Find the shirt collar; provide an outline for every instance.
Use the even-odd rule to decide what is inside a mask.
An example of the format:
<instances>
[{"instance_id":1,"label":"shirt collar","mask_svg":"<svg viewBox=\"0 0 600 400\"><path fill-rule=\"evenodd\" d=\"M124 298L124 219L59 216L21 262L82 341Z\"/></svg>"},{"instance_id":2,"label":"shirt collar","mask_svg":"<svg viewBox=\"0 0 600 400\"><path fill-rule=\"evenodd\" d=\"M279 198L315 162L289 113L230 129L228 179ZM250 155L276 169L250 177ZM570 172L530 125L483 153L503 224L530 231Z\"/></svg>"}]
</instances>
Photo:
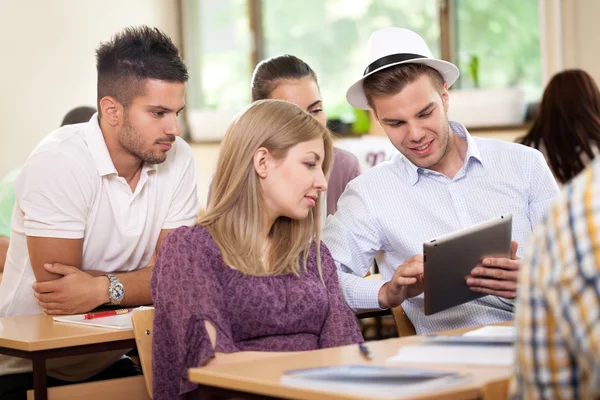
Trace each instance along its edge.
<instances>
[{"instance_id":1,"label":"shirt collar","mask_svg":"<svg viewBox=\"0 0 600 400\"><path fill-rule=\"evenodd\" d=\"M469 133L463 124L455 121L449 121L449 124L452 132L453 132L459 137L467 141L467 152L465 158L465 166L472 157L477 160L485 167L484 161L482 157L479 149L475 140Z\"/></svg>"},{"instance_id":2,"label":"shirt collar","mask_svg":"<svg viewBox=\"0 0 600 400\"><path fill-rule=\"evenodd\" d=\"M467 141L467 151L465 158L464 165L466 166L471 158L478 160L485 169L485 166L479 149L476 142L466 129L463 124L455 121L449 121L450 131L457 136ZM409 181L411 185L415 185L419 179L419 175L429 170L419 167L418 167L405 157L400 158L405 163L409 176Z\"/></svg>"},{"instance_id":3,"label":"shirt collar","mask_svg":"<svg viewBox=\"0 0 600 400\"><path fill-rule=\"evenodd\" d=\"M118 173L109 152L102 132L99 125L98 114L95 113L85 127L85 139L97 169L100 176L104 176ZM142 174L157 170L157 164L144 163L142 169Z\"/></svg>"}]
</instances>

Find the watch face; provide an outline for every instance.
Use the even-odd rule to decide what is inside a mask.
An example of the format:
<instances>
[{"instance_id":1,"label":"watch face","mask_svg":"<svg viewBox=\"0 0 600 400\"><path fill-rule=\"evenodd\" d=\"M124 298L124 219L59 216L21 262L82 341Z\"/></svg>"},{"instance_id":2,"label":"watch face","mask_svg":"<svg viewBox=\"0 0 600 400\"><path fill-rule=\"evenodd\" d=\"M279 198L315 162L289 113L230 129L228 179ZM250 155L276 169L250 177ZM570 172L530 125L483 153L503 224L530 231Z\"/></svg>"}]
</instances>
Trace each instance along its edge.
<instances>
[{"instance_id":1,"label":"watch face","mask_svg":"<svg viewBox=\"0 0 600 400\"><path fill-rule=\"evenodd\" d=\"M110 289L110 297L115 300L119 301L123 299L124 293L124 289L122 284L118 283L119 284L112 285Z\"/></svg>"}]
</instances>

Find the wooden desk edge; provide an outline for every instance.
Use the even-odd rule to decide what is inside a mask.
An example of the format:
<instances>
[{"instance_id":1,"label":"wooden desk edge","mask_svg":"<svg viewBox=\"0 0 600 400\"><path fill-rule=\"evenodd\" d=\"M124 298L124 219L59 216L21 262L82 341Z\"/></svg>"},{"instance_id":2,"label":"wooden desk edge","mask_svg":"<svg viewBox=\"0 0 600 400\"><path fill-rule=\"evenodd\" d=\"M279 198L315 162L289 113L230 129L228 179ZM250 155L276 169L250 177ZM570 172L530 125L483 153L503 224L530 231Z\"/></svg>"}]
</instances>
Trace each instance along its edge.
<instances>
[{"instance_id":1,"label":"wooden desk edge","mask_svg":"<svg viewBox=\"0 0 600 400\"><path fill-rule=\"evenodd\" d=\"M243 377L232 377L225 373L218 372L207 370L200 368L193 368L189 370L189 380L195 383L202 385L217 387L224 389L251 393L261 395L291 399L316 400L321 400L325 398L339 400L353 400L364 399L364 395L351 395L344 393L280 385L279 381L265 383L261 380ZM476 382L466 382L452 387L445 388L413 395L409 399L416 400L459 400L473 398L481 398L484 388L483 386L477 386ZM407 397L401 396L402 400Z\"/></svg>"},{"instance_id":2,"label":"wooden desk edge","mask_svg":"<svg viewBox=\"0 0 600 400\"><path fill-rule=\"evenodd\" d=\"M342 400L357 400L365 397L355 396L349 396L344 394L313 390L281 385L278 381L272 384L256 379L241 377L232 377L219 372L208 371L193 371L196 370L201 370L201 368L194 368L189 370L189 380L202 385L217 387L224 389L246 392L261 395L291 399L316 400L320 400L324 398Z\"/></svg>"},{"instance_id":3,"label":"wooden desk edge","mask_svg":"<svg viewBox=\"0 0 600 400\"><path fill-rule=\"evenodd\" d=\"M241 391L267 396L287 398L301 398L307 400L329 398L327 399L354 400L364 398L364 396L355 396L339 393L315 390L281 385L278 380L267 382L259 379L240 376L232 376L226 372L203 367L189 368L188 375L190 381L202 385L218 387L223 389ZM504 380L497 378L480 385L473 381L442 389L444 400L455 400L469 398L482 398L485 386ZM440 389L433 392L427 392L410 398L417 400L437 400L441 398ZM452 330L443 333L450 335L459 335L468 331L477 329L481 327L471 327ZM424 336L414 336L403 340L419 342ZM511 326L513 321L493 325L499 326Z\"/></svg>"},{"instance_id":4,"label":"wooden desk edge","mask_svg":"<svg viewBox=\"0 0 600 400\"><path fill-rule=\"evenodd\" d=\"M133 330L110 330L100 328L103 332L91 335L87 332L80 335L65 336L59 339L44 339L37 341L21 341L12 339L0 338L0 348L7 348L11 349L31 352L38 351L50 350L59 348L70 347L120 341L134 339Z\"/></svg>"}]
</instances>

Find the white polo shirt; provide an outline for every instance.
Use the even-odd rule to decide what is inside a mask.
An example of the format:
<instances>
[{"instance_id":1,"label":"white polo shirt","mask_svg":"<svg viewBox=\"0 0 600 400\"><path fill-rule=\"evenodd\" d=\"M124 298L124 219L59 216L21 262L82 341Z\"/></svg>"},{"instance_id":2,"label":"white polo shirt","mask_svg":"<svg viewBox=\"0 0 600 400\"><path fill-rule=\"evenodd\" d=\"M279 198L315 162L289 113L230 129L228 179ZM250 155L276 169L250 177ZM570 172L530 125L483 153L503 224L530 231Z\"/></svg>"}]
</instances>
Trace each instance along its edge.
<instances>
[{"instance_id":1,"label":"white polo shirt","mask_svg":"<svg viewBox=\"0 0 600 400\"><path fill-rule=\"evenodd\" d=\"M138 184L133 193L125 178L119 177L109 153L96 114L88 123L65 126L49 134L31 154L15 183L16 203L11 225L11 240L0 290L0 317L42 312L33 294L32 285L35 279L30 263L26 241L26 236L78 239L84 238L83 248L82 269L115 272L133 271L147 266L151 260L161 230L194 224L199 210L196 188L196 170L191 149L185 141L177 138L163 163L155 165L144 164ZM0 362L0 374L5 373Z\"/></svg>"}]
</instances>

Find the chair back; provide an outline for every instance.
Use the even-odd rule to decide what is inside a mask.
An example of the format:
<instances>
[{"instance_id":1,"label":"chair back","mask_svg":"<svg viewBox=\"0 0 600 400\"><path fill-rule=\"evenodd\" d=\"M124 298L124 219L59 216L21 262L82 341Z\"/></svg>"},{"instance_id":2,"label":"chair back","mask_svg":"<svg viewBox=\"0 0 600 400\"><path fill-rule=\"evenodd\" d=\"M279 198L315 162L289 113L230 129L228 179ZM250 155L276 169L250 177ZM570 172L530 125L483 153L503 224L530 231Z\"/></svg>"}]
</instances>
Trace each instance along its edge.
<instances>
[{"instance_id":1,"label":"chair back","mask_svg":"<svg viewBox=\"0 0 600 400\"><path fill-rule=\"evenodd\" d=\"M133 329L141 365L145 381L146 389L150 398L152 399L152 336L153 330L154 308L151 309L135 311L132 314L132 321Z\"/></svg>"},{"instance_id":2,"label":"chair back","mask_svg":"<svg viewBox=\"0 0 600 400\"><path fill-rule=\"evenodd\" d=\"M396 325L398 336L401 337L416 335L416 331L412 323L408 317L403 310L401 306L398 306L391 309Z\"/></svg>"}]
</instances>

